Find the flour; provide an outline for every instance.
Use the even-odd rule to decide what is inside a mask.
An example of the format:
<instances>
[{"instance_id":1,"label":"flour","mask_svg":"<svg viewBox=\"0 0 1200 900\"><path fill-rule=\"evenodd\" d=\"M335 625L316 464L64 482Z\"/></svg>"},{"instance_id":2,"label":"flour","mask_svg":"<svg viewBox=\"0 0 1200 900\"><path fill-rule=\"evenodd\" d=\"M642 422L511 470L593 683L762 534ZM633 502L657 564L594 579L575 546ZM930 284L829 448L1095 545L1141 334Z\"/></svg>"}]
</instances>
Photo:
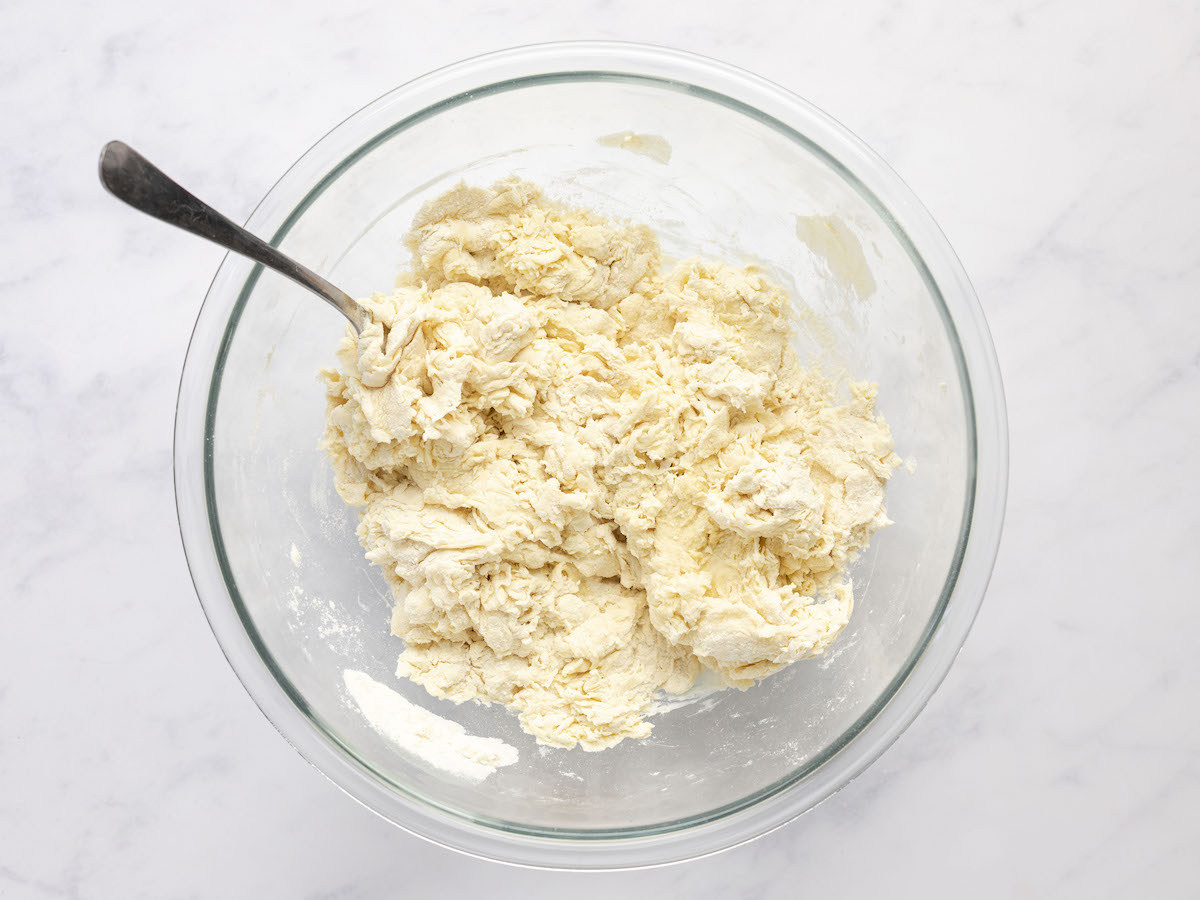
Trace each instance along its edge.
<instances>
[{"instance_id":1,"label":"flour","mask_svg":"<svg viewBox=\"0 0 1200 900\"><path fill-rule=\"evenodd\" d=\"M398 693L359 671L347 669L343 674L344 683L354 701L373 729L398 747L444 773L476 783L484 780L498 768L516 763L519 757L516 749L497 739L469 735L462 726L411 703Z\"/></svg>"},{"instance_id":2,"label":"flour","mask_svg":"<svg viewBox=\"0 0 1200 900\"><path fill-rule=\"evenodd\" d=\"M703 702L702 709L711 707L716 701L715 695L731 687L728 683L712 670L703 669L691 687L684 693L673 695L660 692L645 709L644 715L648 717L656 717L698 704Z\"/></svg>"}]
</instances>

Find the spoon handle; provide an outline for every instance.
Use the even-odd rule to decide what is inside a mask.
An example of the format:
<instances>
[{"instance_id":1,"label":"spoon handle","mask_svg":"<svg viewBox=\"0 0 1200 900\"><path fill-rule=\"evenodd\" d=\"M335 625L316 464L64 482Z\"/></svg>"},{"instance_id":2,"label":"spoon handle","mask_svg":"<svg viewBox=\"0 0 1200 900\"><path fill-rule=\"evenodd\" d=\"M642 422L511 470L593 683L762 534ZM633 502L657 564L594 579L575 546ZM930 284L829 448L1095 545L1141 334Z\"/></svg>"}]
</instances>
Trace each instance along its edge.
<instances>
[{"instance_id":1,"label":"spoon handle","mask_svg":"<svg viewBox=\"0 0 1200 900\"><path fill-rule=\"evenodd\" d=\"M357 330L361 330L364 319L363 310L350 296L319 276L240 227L181 187L136 151L120 141L111 141L104 147L100 160L100 181L114 196L142 212L208 240L270 268L317 294L337 309L351 321Z\"/></svg>"}]
</instances>

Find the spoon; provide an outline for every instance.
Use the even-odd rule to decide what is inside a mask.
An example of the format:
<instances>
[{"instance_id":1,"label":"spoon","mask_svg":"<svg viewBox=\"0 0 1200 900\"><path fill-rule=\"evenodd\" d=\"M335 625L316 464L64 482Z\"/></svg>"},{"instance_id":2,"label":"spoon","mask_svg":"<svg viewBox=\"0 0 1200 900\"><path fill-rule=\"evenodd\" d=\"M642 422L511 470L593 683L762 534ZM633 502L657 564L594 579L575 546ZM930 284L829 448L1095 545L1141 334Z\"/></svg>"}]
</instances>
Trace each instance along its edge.
<instances>
[{"instance_id":1,"label":"spoon","mask_svg":"<svg viewBox=\"0 0 1200 900\"><path fill-rule=\"evenodd\" d=\"M100 160L100 180L109 192L135 209L208 240L274 270L318 295L350 320L356 331L361 331L365 321L364 310L346 293L245 230L188 192L128 145L113 140L104 146Z\"/></svg>"}]
</instances>

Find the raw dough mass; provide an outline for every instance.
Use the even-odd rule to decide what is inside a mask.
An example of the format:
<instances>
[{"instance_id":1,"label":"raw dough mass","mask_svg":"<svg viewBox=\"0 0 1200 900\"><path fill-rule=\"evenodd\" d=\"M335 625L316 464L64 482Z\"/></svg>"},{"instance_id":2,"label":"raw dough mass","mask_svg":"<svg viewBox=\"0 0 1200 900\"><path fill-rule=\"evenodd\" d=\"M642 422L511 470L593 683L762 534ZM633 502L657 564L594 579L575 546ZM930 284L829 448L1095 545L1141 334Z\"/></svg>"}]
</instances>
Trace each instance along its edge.
<instances>
[{"instance_id":1,"label":"raw dough mass","mask_svg":"<svg viewBox=\"0 0 1200 900\"><path fill-rule=\"evenodd\" d=\"M406 642L397 671L441 698L502 703L519 712L520 724L544 744L598 750L651 732L643 714L657 693L681 694L707 666L732 686L744 687L802 658L821 655L848 622L853 599L844 568L873 532L886 525L883 486L898 462L887 425L874 415L874 385L851 384L848 402L837 402L832 384L802 366L790 345L790 298L755 269L695 259L667 266L651 230L550 203L532 184L508 180L489 189L461 186L423 208L408 239L414 266L393 292L362 301L371 319L359 336L348 330L339 350L340 371L327 370L328 414L325 440L342 498L362 510L358 537L395 592L392 632Z\"/></svg>"}]
</instances>

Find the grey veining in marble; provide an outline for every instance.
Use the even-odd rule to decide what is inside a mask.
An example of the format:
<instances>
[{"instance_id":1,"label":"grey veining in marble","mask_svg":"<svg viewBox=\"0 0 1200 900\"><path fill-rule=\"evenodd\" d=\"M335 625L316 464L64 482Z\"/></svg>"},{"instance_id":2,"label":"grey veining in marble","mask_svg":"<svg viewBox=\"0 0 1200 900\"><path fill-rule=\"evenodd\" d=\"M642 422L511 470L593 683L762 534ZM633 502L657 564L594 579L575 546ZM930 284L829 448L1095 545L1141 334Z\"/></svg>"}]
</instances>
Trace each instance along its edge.
<instances>
[{"instance_id":1,"label":"grey veining in marble","mask_svg":"<svg viewBox=\"0 0 1200 900\"><path fill-rule=\"evenodd\" d=\"M966 3L604 2L289 3L57 4L12 0L0 6L0 260L0 472L0 570L5 574L0 652L0 896L20 898L251 897L350 898L476 894L535 898L881 896L1195 897L1200 881L1200 662L1199 543L1200 332L1200 6L1172 0ZM989 597L955 668L916 724L867 773L811 814L760 841L707 860L648 872L583 876L504 869L428 846L363 811L302 762L261 716L227 667L193 596L175 526L169 450L177 379L194 317L221 252L116 205L95 180L96 153L110 137L130 141L219 208L242 220L277 176L330 126L396 84L454 59L512 44L582 37L636 39L694 50L754 69L825 108L883 153L935 214L973 277L992 327L1008 391L1013 469L1006 531Z\"/></svg>"}]
</instances>

